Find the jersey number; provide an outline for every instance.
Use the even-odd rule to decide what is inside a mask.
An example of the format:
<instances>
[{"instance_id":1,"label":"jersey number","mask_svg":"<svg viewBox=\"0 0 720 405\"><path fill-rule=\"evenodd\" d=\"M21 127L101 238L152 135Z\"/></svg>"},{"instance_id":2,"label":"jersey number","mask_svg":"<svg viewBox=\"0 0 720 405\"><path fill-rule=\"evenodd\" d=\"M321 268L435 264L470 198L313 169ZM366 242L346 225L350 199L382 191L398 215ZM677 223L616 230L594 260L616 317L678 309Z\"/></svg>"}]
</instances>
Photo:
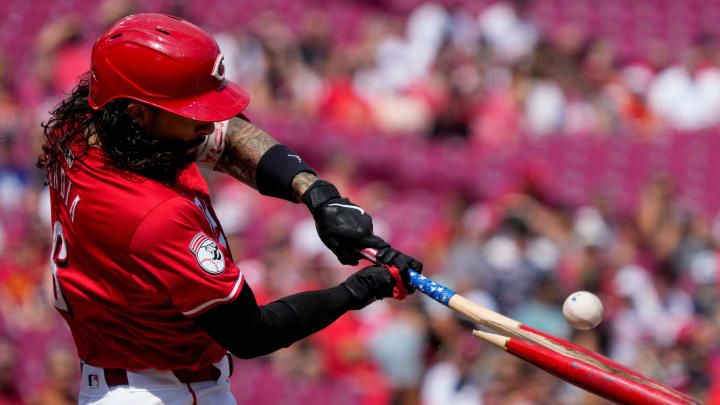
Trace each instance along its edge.
<instances>
[{"instance_id":1,"label":"jersey number","mask_svg":"<svg viewBox=\"0 0 720 405\"><path fill-rule=\"evenodd\" d=\"M51 253L50 264L53 280L53 304L58 310L71 313L70 309L62 293L58 276L58 269L66 267L68 263L68 257L67 246L60 221L55 221L53 228L53 241Z\"/></svg>"}]
</instances>

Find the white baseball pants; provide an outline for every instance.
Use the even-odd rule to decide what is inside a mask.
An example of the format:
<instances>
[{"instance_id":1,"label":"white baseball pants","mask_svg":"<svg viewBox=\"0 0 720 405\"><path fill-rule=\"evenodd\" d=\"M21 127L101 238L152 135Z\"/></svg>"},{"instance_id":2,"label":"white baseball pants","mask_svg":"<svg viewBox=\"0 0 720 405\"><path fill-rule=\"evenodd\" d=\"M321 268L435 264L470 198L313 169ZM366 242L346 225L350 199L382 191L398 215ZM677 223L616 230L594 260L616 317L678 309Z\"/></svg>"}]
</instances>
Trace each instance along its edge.
<instances>
[{"instance_id":1,"label":"white baseball pants","mask_svg":"<svg viewBox=\"0 0 720 405\"><path fill-rule=\"evenodd\" d=\"M171 371L147 370L139 372L127 372L128 384L108 387L105 380L103 368L83 364L81 389L79 397L79 405L237 405L230 391L230 368L228 359L225 355L220 362L213 364L222 372L217 381L210 381L191 383L186 384L179 381Z\"/></svg>"}]
</instances>

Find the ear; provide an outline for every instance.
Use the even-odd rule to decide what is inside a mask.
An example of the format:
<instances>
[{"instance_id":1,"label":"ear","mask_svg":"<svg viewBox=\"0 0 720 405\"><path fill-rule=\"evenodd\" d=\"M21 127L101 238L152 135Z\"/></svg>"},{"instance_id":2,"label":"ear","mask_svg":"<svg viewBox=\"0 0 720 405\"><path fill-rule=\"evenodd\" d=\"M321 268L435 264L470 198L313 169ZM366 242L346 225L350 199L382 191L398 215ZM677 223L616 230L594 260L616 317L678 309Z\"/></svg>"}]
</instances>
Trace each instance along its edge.
<instances>
[{"instance_id":1,"label":"ear","mask_svg":"<svg viewBox=\"0 0 720 405\"><path fill-rule=\"evenodd\" d=\"M137 102L130 102L127 107L128 113L132 119L142 127L146 127L150 118L150 110L147 105Z\"/></svg>"}]
</instances>

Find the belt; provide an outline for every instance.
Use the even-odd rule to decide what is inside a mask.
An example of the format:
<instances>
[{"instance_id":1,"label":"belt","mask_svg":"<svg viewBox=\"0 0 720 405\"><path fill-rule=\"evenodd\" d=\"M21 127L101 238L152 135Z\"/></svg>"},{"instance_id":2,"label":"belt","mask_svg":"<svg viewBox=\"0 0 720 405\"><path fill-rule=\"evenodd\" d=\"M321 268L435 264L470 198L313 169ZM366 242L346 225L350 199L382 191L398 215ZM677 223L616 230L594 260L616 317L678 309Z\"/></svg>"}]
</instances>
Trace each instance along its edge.
<instances>
[{"instance_id":1,"label":"belt","mask_svg":"<svg viewBox=\"0 0 720 405\"><path fill-rule=\"evenodd\" d=\"M210 381L215 381L221 376L221 370L211 364L197 370L185 369L181 369L171 370L178 380L184 384L197 382ZM108 387L112 387L120 385L129 385L129 383L126 370L117 368L104 368L104 375ZM232 375L232 359L229 354L227 355L230 366L230 375Z\"/></svg>"},{"instance_id":2,"label":"belt","mask_svg":"<svg viewBox=\"0 0 720 405\"><path fill-rule=\"evenodd\" d=\"M183 369L171 370L173 374L177 377L179 381L185 384L190 383L206 381L215 381L220 377L221 371L212 365L209 365L197 370ZM129 385L129 383L126 370L114 368L104 368L104 375L108 387L112 387L120 385Z\"/></svg>"}]
</instances>

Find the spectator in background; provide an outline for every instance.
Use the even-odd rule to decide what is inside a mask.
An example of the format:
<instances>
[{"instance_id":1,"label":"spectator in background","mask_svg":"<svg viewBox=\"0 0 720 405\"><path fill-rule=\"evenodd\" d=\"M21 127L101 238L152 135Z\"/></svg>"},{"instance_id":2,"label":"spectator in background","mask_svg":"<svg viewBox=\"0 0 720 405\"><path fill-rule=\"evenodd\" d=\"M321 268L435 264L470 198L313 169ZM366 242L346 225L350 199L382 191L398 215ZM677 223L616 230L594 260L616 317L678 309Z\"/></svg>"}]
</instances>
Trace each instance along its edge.
<instances>
[{"instance_id":1,"label":"spectator in background","mask_svg":"<svg viewBox=\"0 0 720 405\"><path fill-rule=\"evenodd\" d=\"M720 120L720 71L716 54L717 44L712 36L701 36L685 53L681 64L668 67L657 75L648 92L648 102L653 112L668 121L670 125L682 130L696 130L717 124Z\"/></svg>"},{"instance_id":2,"label":"spectator in background","mask_svg":"<svg viewBox=\"0 0 720 405\"><path fill-rule=\"evenodd\" d=\"M53 21L53 23L45 26L42 31L38 34L36 46L37 56L35 60L36 76L40 79L47 95L57 95L69 92L74 87L78 77L89 69L90 52L91 46L83 36L82 18L78 15L69 14Z\"/></svg>"},{"instance_id":3,"label":"spectator in background","mask_svg":"<svg viewBox=\"0 0 720 405\"><path fill-rule=\"evenodd\" d=\"M399 405L413 405L418 403L422 378L424 372L426 336L426 331L423 316L414 308L396 308L388 306L383 307L385 314L378 314L386 319L380 324L376 324L376 330L371 335L368 342L368 348L373 360L382 372L392 392L390 402Z\"/></svg>"},{"instance_id":4,"label":"spectator in background","mask_svg":"<svg viewBox=\"0 0 720 405\"><path fill-rule=\"evenodd\" d=\"M539 39L539 33L536 25L532 22L530 12L531 0L512 0L504 2L498 2L486 8L478 18L481 33L492 49L494 57L505 63L515 63L531 55L535 46Z\"/></svg>"},{"instance_id":5,"label":"spectator in background","mask_svg":"<svg viewBox=\"0 0 720 405\"><path fill-rule=\"evenodd\" d=\"M648 44L645 53L620 68L621 86L617 86L614 90L617 97L622 121L625 125L624 130L631 134L635 133L641 136L656 136L661 134L665 128L665 123L652 109L648 104L648 92L658 73L666 68L669 64L669 52L667 44L655 40Z\"/></svg>"},{"instance_id":6,"label":"spectator in background","mask_svg":"<svg viewBox=\"0 0 720 405\"><path fill-rule=\"evenodd\" d=\"M525 119L527 123L527 130L533 135L546 135L558 133L562 128L565 117L566 99L564 92L554 78L553 63L553 50L547 42L540 42L535 50L534 58L529 77L525 97Z\"/></svg>"},{"instance_id":7,"label":"spectator in background","mask_svg":"<svg viewBox=\"0 0 720 405\"><path fill-rule=\"evenodd\" d=\"M19 106L9 75L8 66L8 62L5 56L0 51L0 167L5 165L2 163L12 166L19 166L23 164L13 155L22 153L17 146L23 147L27 145L27 141L23 141L20 135L27 123L29 114Z\"/></svg>"},{"instance_id":8,"label":"spectator in background","mask_svg":"<svg viewBox=\"0 0 720 405\"><path fill-rule=\"evenodd\" d=\"M47 383L34 394L33 398L30 402L31 405L68 405L77 404L77 373L78 369L75 354L65 347L59 346L48 349L45 367Z\"/></svg>"},{"instance_id":9,"label":"spectator in background","mask_svg":"<svg viewBox=\"0 0 720 405\"><path fill-rule=\"evenodd\" d=\"M571 332L570 328L563 316L562 309L563 296L558 287L557 280L549 276L544 276L534 283L534 291L529 295L533 297L526 300L509 316L521 323L546 332L554 336L564 339L569 339Z\"/></svg>"},{"instance_id":10,"label":"spectator in background","mask_svg":"<svg viewBox=\"0 0 720 405\"><path fill-rule=\"evenodd\" d=\"M317 72L323 72L325 66L328 61L332 45L328 19L323 13L317 12L311 12L306 15L302 24L300 36L297 40L300 54L302 62L310 68Z\"/></svg>"},{"instance_id":11,"label":"spectator in background","mask_svg":"<svg viewBox=\"0 0 720 405\"><path fill-rule=\"evenodd\" d=\"M89 64L92 40L85 37L86 23L83 16L75 13L68 13L59 18L55 18L38 33L35 46L35 77L40 80L46 95L55 96L68 93L72 90L80 76L90 68ZM113 22L123 16L132 14L135 7L135 0L104 0L98 8L96 17L103 30L109 28Z\"/></svg>"},{"instance_id":12,"label":"spectator in background","mask_svg":"<svg viewBox=\"0 0 720 405\"><path fill-rule=\"evenodd\" d=\"M483 387L484 383L481 372L482 367L477 367L481 359L481 346L477 344L477 340L470 334L470 328L455 336L453 341L448 342L444 349L448 351L443 358L428 369L423 382L421 395L422 403L426 405L439 404L470 405L483 405Z\"/></svg>"},{"instance_id":13,"label":"spectator in background","mask_svg":"<svg viewBox=\"0 0 720 405\"><path fill-rule=\"evenodd\" d=\"M319 98L318 113L325 121L352 129L368 129L373 128L372 110L368 100L361 96L352 83L352 77L358 66L357 54L350 50L341 50L331 56L326 69L327 80L324 88Z\"/></svg>"},{"instance_id":14,"label":"spectator in background","mask_svg":"<svg viewBox=\"0 0 720 405\"><path fill-rule=\"evenodd\" d=\"M580 80L575 96L570 98L567 110L567 117L565 125L565 132L572 134L586 134L590 133L602 136L608 136L618 129L617 114L617 108L607 94L607 88L616 81L616 59L615 50L611 42L602 38L596 38L588 42L580 67Z\"/></svg>"},{"instance_id":15,"label":"spectator in background","mask_svg":"<svg viewBox=\"0 0 720 405\"><path fill-rule=\"evenodd\" d=\"M21 405L25 403L16 385L17 371L17 360L14 343L6 337L0 337L0 405Z\"/></svg>"}]
</instances>

